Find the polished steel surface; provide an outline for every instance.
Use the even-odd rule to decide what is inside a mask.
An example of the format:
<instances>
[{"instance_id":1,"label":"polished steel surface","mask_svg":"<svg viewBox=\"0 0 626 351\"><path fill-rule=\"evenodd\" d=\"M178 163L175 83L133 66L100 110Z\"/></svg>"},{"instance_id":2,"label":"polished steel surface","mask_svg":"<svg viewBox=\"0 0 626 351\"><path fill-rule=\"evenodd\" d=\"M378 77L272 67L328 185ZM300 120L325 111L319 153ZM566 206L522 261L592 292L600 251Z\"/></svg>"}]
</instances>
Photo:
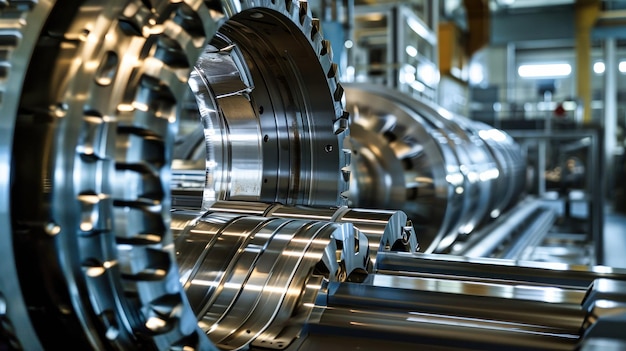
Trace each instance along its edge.
<instances>
[{"instance_id":1,"label":"polished steel surface","mask_svg":"<svg viewBox=\"0 0 626 351\"><path fill-rule=\"evenodd\" d=\"M336 334L338 339L345 337L354 337L351 344L353 349L364 350L376 350L379 345L372 347L371 340L377 341L383 339L391 346L395 346L399 342L398 349L411 349L421 346L425 349L472 350L507 349L534 350L574 350L578 341L578 335L556 333L544 330L521 330L516 324L496 323L486 320L465 320L461 318L396 311L389 313L379 312L368 308L363 310L348 308L328 308L320 321L310 326L310 332L313 336L323 334L327 340L313 339L300 349L313 350L328 347L328 335Z\"/></svg>"},{"instance_id":2,"label":"polished steel surface","mask_svg":"<svg viewBox=\"0 0 626 351\"><path fill-rule=\"evenodd\" d=\"M307 150L301 156L282 152L280 162L289 164L302 159L301 176L293 176L289 167L264 169L263 176L272 176L292 184L289 196L316 204L315 195L320 194L320 203L338 203L345 182L341 168L348 161L341 145L346 122L341 105L342 89L336 80L328 43L322 40L318 21L313 19L305 1L133 1L12 1L0 3L0 34L3 38L0 163L3 174L0 207L2 219L0 293L7 310L2 312L2 340L9 340L11 347L35 350L44 348L97 349L214 349L197 322L178 279L170 227L170 165L177 118L189 107L189 73L209 41L224 54L232 41L245 59L268 71L251 73L252 80L270 85L271 91L254 90L255 112L284 98L283 129L265 133L272 137L285 134L300 138L280 144L275 138L276 148ZM241 99L250 101L245 93L232 95L219 107L247 113L240 126L249 126L252 105L247 109ZM313 115L328 118L320 127L300 136L298 125L312 125ZM260 129L252 127L246 135L259 139L256 132L266 127L261 121ZM219 69L227 73L233 68L226 64ZM235 148L248 152L244 141ZM269 53L276 59L264 66ZM323 170L312 169L313 165L324 165ZM215 89L225 87L214 80ZM276 88L287 79L286 88Z\"/></svg>"},{"instance_id":3,"label":"polished steel surface","mask_svg":"<svg viewBox=\"0 0 626 351\"><path fill-rule=\"evenodd\" d=\"M200 171L206 171L202 208L206 210L213 200L235 200L276 202L291 205L326 206L344 205L349 175L347 167L350 161L349 153L343 146L348 120L341 103L343 89L337 80L337 68L332 59L329 41L322 40L318 21L305 16L306 10L291 21L284 21L273 11L258 11L240 15L224 25L197 62L189 80L189 84L197 102L201 123L195 122L203 131L194 130L182 136L176 151L176 157L198 167ZM193 172L181 161L180 168L174 163L174 190L197 189L196 185L178 181Z\"/></svg>"},{"instance_id":4,"label":"polished steel surface","mask_svg":"<svg viewBox=\"0 0 626 351\"><path fill-rule=\"evenodd\" d=\"M473 258L451 255L431 254L379 253L378 258L378 272L386 274L400 274L405 276L442 277L448 276L461 277L471 281L509 281L556 287L569 287L585 289L596 279L605 278L621 281L626 280L626 270L604 266L587 266L550 262L521 261L485 258Z\"/></svg>"},{"instance_id":5,"label":"polished steel surface","mask_svg":"<svg viewBox=\"0 0 626 351\"><path fill-rule=\"evenodd\" d=\"M191 211L173 212L173 230L178 235L177 246L183 284L204 329L219 346L226 349L247 345L251 347L302 350L339 347L349 340L351 346L361 349L377 349L381 340L398 349L410 349L420 345L437 349L483 349L496 347L561 350L574 349L583 339L581 327L593 328L607 323L606 316L619 313L620 281L626 274L603 267L566 267L546 263L464 258L456 256L379 252L380 262L374 274L366 275L364 266L357 270L356 279L332 271L351 266L341 262L352 254L332 254L333 250L345 250L356 236L353 231L341 230L323 238L341 238L342 245L335 245L315 257L308 267L315 265L317 274L325 272L328 279L314 275L318 283L289 283L289 279L304 278L310 270L298 268L298 263L280 265L281 247L298 251L300 242L289 244L298 235L311 239L305 232L332 225L328 220L339 217L340 211L313 211L308 219L302 219L302 208L246 202L216 202L214 210L201 215ZM272 301L271 294L290 294L306 296L301 305L286 305L285 319L278 323L273 320L278 307ZM427 273L432 260L436 268L457 267L442 274ZM302 260L311 256L303 251L287 257ZM275 334L263 333L264 325L276 325ZM266 275L256 271L263 263L273 267L260 270ZM394 257L398 263L394 268L388 264ZM602 304L608 299L612 304L609 309ZM588 291L587 286L591 281L596 288ZM583 302L591 299L601 301L591 304ZM319 270L320 257L326 268ZM455 265L455 261L465 263L466 267ZM271 245L280 236L280 245ZM563 284L553 284L557 276ZM284 275L285 270L299 273ZM271 285L269 276L276 277ZM329 244L327 240L317 248Z\"/></svg>"},{"instance_id":6,"label":"polished steel surface","mask_svg":"<svg viewBox=\"0 0 626 351\"><path fill-rule=\"evenodd\" d=\"M15 323L28 316L37 334L18 338L27 344L39 342L45 348L63 345L68 349L147 348L165 349L176 343L184 347L211 348L208 340L203 337L176 277L177 273L169 232L169 194L166 190L177 103L185 90L187 73L218 25L201 0L171 5L163 0L148 4L125 1L71 3L60 1L44 16L35 19L44 23L40 33L36 26L24 28L31 40L22 42L19 21L12 34L16 45L30 45L32 54L13 58L29 63L22 81L10 86L19 107L3 115L2 120L14 120L11 160L2 166L11 167L10 186L1 192L11 195L10 218L1 222L12 227L1 236L12 236L13 242L7 245L15 251L14 261L3 261L2 267L15 267L19 279L1 284L1 293L9 298L10 321ZM38 11L51 5L16 1L1 10L4 17L12 18L22 10ZM14 293L6 290L20 284L28 312L17 319L12 318Z\"/></svg>"},{"instance_id":7,"label":"polished steel surface","mask_svg":"<svg viewBox=\"0 0 626 351\"><path fill-rule=\"evenodd\" d=\"M495 218L513 205L524 189L525 185L526 171L526 162L521 152L519 146L510 135L481 122L461 119L460 121L465 127L470 129L482 139L492 155L497 165L499 175L495 180L495 184L492 193L492 206L490 214L490 218Z\"/></svg>"},{"instance_id":8,"label":"polished steel surface","mask_svg":"<svg viewBox=\"0 0 626 351\"><path fill-rule=\"evenodd\" d=\"M400 251L405 252L418 252L419 244L417 236L411 222L407 220L407 215L400 211L354 209L345 207L330 209L303 207L294 207L277 204L269 204L249 202L225 201L217 201L211 205L210 210L234 213L242 213L282 218L305 219L313 219L321 221L330 221L340 223L351 223L365 235L369 244L368 250L372 264L375 265L378 252Z\"/></svg>"},{"instance_id":9,"label":"polished steel surface","mask_svg":"<svg viewBox=\"0 0 626 351\"><path fill-rule=\"evenodd\" d=\"M441 250L488 217L496 217L514 202L520 187L518 148L497 130L461 121L432 106L380 91L365 96L375 107L357 108L351 148L356 151L354 203L361 200L377 209L401 201L418 220L416 230L402 211L354 209L342 206L349 179L349 151L343 147L348 118L342 107L343 88L337 81L337 66L331 62L330 44L322 39L319 20L313 19L307 1L244 0L203 1L193 0L32 1L0 0L0 113L0 350L203 350L228 349L416 349L571 349L602 344L600 339L623 340L625 272L605 267L588 267L464 258L416 253L419 239L425 251ZM170 184L178 184L186 194L190 210L172 209ZM180 139L174 151L177 122L181 117L203 127ZM183 173L171 178L172 155L180 156ZM224 198L247 201L215 201Z\"/></svg>"},{"instance_id":10,"label":"polished steel surface","mask_svg":"<svg viewBox=\"0 0 626 351\"><path fill-rule=\"evenodd\" d=\"M18 284L19 278L16 263L16 254L13 249L13 236L9 234L14 230L11 218L11 194L8 190L11 184L11 165L13 161L13 146L15 123L24 81L39 33L54 4L53 1L43 0L33 7L18 6L13 2L9 2L7 7L0 11L2 20L0 36L6 44L3 49L5 53L0 62L3 67L11 67L3 72L0 82L1 99L0 104L0 180L0 233L0 256L2 260L0 267L0 294L5 302L5 308L0 318L0 333L5 335L9 348L41 349L42 345L36 335L36 330L28 315L28 305L23 296L23 288Z\"/></svg>"},{"instance_id":11,"label":"polished steel surface","mask_svg":"<svg viewBox=\"0 0 626 351\"><path fill-rule=\"evenodd\" d=\"M367 251L367 240L349 223L339 224L314 220L303 220L253 216L231 213L208 212L191 221L188 213L183 213L180 220L175 220L179 229L186 223L186 227L179 231L176 243L180 266L181 282L198 317L200 326L217 345L225 349L237 349L251 344L281 349L287 347L301 332L302 327L311 313L318 295L328 281L360 281L365 276L369 258Z\"/></svg>"},{"instance_id":12,"label":"polished steel surface","mask_svg":"<svg viewBox=\"0 0 626 351\"><path fill-rule=\"evenodd\" d=\"M459 235L467 235L488 218L497 218L500 213L513 204L523 189L525 168L521 152L509 136L502 132L473 122L433 105L383 87L361 84L348 84L346 88L347 110L352 114L351 143L353 150L352 168L354 175L350 191L350 201L355 206L366 208L393 208L405 211L416 227L419 234L423 252L439 252L448 249Z\"/></svg>"}]
</instances>

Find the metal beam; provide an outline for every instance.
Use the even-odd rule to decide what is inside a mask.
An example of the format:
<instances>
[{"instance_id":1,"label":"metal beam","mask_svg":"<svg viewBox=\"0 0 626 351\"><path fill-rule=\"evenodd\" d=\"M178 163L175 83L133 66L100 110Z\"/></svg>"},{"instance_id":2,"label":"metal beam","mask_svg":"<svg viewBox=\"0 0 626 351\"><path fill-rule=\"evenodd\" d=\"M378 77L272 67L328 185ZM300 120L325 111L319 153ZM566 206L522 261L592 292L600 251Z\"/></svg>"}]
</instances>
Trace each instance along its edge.
<instances>
[{"instance_id":1,"label":"metal beam","mask_svg":"<svg viewBox=\"0 0 626 351\"><path fill-rule=\"evenodd\" d=\"M484 46L489 43L490 31L490 18L491 16L489 8L489 1L485 0L464 0L463 2L467 12L467 17L469 33L469 36L467 40L466 52L469 58L477 51Z\"/></svg>"},{"instance_id":2,"label":"metal beam","mask_svg":"<svg viewBox=\"0 0 626 351\"><path fill-rule=\"evenodd\" d=\"M618 66L616 53L617 49L616 38L607 38L604 43L604 60L605 64L604 85L604 158L604 166L607 185L608 189L612 189L615 180L613 178L613 162L614 154L617 143L616 137L617 129L617 86Z\"/></svg>"},{"instance_id":3,"label":"metal beam","mask_svg":"<svg viewBox=\"0 0 626 351\"><path fill-rule=\"evenodd\" d=\"M579 0L575 5L575 31L576 39L575 43L576 61L576 68L577 94L583 105L583 123L587 124L591 123L592 116L591 113L592 89L591 82L591 48L592 40L591 35L593 27L595 24L600 11L599 1L595 0Z\"/></svg>"}]
</instances>

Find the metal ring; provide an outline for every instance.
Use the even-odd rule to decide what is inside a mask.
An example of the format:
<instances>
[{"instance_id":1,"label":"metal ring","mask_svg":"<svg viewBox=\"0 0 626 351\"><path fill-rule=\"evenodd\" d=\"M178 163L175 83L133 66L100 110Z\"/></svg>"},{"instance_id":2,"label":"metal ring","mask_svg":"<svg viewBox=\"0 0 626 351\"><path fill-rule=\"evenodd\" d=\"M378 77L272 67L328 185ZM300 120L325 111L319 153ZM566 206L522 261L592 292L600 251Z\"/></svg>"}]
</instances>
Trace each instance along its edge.
<instances>
[{"instance_id":1,"label":"metal ring","mask_svg":"<svg viewBox=\"0 0 626 351\"><path fill-rule=\"evenodd\" d=\"M306 2L278 2L272 9L251 8L245 4L227 20L198 62L190 80L204 128L204 133L195 132L183 137L175 155L207 172L202 206L205 211L214 200L235 200L277 202L290 205L335 206L344 204L349 175L349 151L343 148L348 115L342 108L343 89L337 80L337 66L333 64L329 42L322 39L318 20L312 19ZM194 173L187 168L174 171L174 184L183 184ZM193 160L199 156L207 159Z\"/></svg>"}]
</instances>

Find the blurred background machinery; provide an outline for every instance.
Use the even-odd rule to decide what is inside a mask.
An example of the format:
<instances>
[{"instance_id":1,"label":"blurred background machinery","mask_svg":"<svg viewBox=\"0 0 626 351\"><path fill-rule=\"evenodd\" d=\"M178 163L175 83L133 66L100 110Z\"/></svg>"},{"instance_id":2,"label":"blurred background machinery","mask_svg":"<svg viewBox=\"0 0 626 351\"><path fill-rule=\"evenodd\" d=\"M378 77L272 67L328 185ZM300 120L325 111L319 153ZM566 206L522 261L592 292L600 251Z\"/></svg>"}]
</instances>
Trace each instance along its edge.
<instances>
[{"instance_id":1,"label":"blurred background machinery","mask_svg":"<svg viewBox=\"0 0 626 351\"><path fill-rule=\"evenodd\" d=\"M0 350L81 349L107 350L320 349L544 349L624 349L626 270L604 265L603 195L596 185L602 163L602 135L592 128L563 133L547 119L538 130L502 130L464 116L465 60L485 45L485 15L515 7L513 1L319 2L284 0L238 1L31 1L0 2L1 64L0 99ZM467 10L468 37L464 40L453 20ZM445 48L453 50L466 39L464 51L447 57ZM546 104L552 99L550 87L541 90Z\"/></svg>"}]
</instances>

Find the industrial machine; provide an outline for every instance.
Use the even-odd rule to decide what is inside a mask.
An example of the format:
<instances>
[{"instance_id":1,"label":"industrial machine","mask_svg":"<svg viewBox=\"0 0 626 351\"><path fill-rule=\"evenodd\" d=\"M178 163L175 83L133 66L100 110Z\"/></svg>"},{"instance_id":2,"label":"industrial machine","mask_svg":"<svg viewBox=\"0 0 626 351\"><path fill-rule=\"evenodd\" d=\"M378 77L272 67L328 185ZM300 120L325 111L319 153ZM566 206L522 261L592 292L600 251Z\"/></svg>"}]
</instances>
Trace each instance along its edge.
<instances>
[{"instance_id":1,"label":"industrial machine","mask_svg":"<svg viewBox=\"0 0 626 351\"><path fill-rule=\"evenodd\" d=\"M504 134L466 122L446 122L446 114L433 107L352 86L346 91L356 133L348 140L349 114L343 107L344 94L330 48L305 1L282 0L218 1L183 0L37 1L8 0L0 3L2 50L0 76L0 350L77 349L81 350L346 349L529 349L623 349L625 274L616 269L424 254L448 249L454 236L471 234L469 228L511 206L521 189L517 153ZM378 110L356 107L351 92L390 101L398 123L388 123ZM394 166L373 171L372 145L397 152L381 160ZM385 194L385 183L393 195L404 187L399 207L376 201L367 194ZM195 118L201 132L176 133ZM367 120L374 126L380 119L386 128L367 129ZM405 183L380 181L401 176ZM423 212L423 206L435 207L430 215Z\"/></svg>"},{"instance_id":2,"label":"industrial machine","mask_svg":"<svg viewBox=\"0 0 626 351\"><path fill-rule=\"evenodd\" d=\"M391 208L401 209L411 216L414 222L421 225L420 240L425 252L442 252L454 243L458 235L468 235L487 218L495 218L515 203L524 189L525 171L523 155L511 137L501 131L454 114L425 101L420 101L387 88L371 85L353 84L346 87L347 107L352 116L351 133L354 150L353 154L354 184L351 188L351 198L356 206Z\"/></svg>"}]
</instances>

